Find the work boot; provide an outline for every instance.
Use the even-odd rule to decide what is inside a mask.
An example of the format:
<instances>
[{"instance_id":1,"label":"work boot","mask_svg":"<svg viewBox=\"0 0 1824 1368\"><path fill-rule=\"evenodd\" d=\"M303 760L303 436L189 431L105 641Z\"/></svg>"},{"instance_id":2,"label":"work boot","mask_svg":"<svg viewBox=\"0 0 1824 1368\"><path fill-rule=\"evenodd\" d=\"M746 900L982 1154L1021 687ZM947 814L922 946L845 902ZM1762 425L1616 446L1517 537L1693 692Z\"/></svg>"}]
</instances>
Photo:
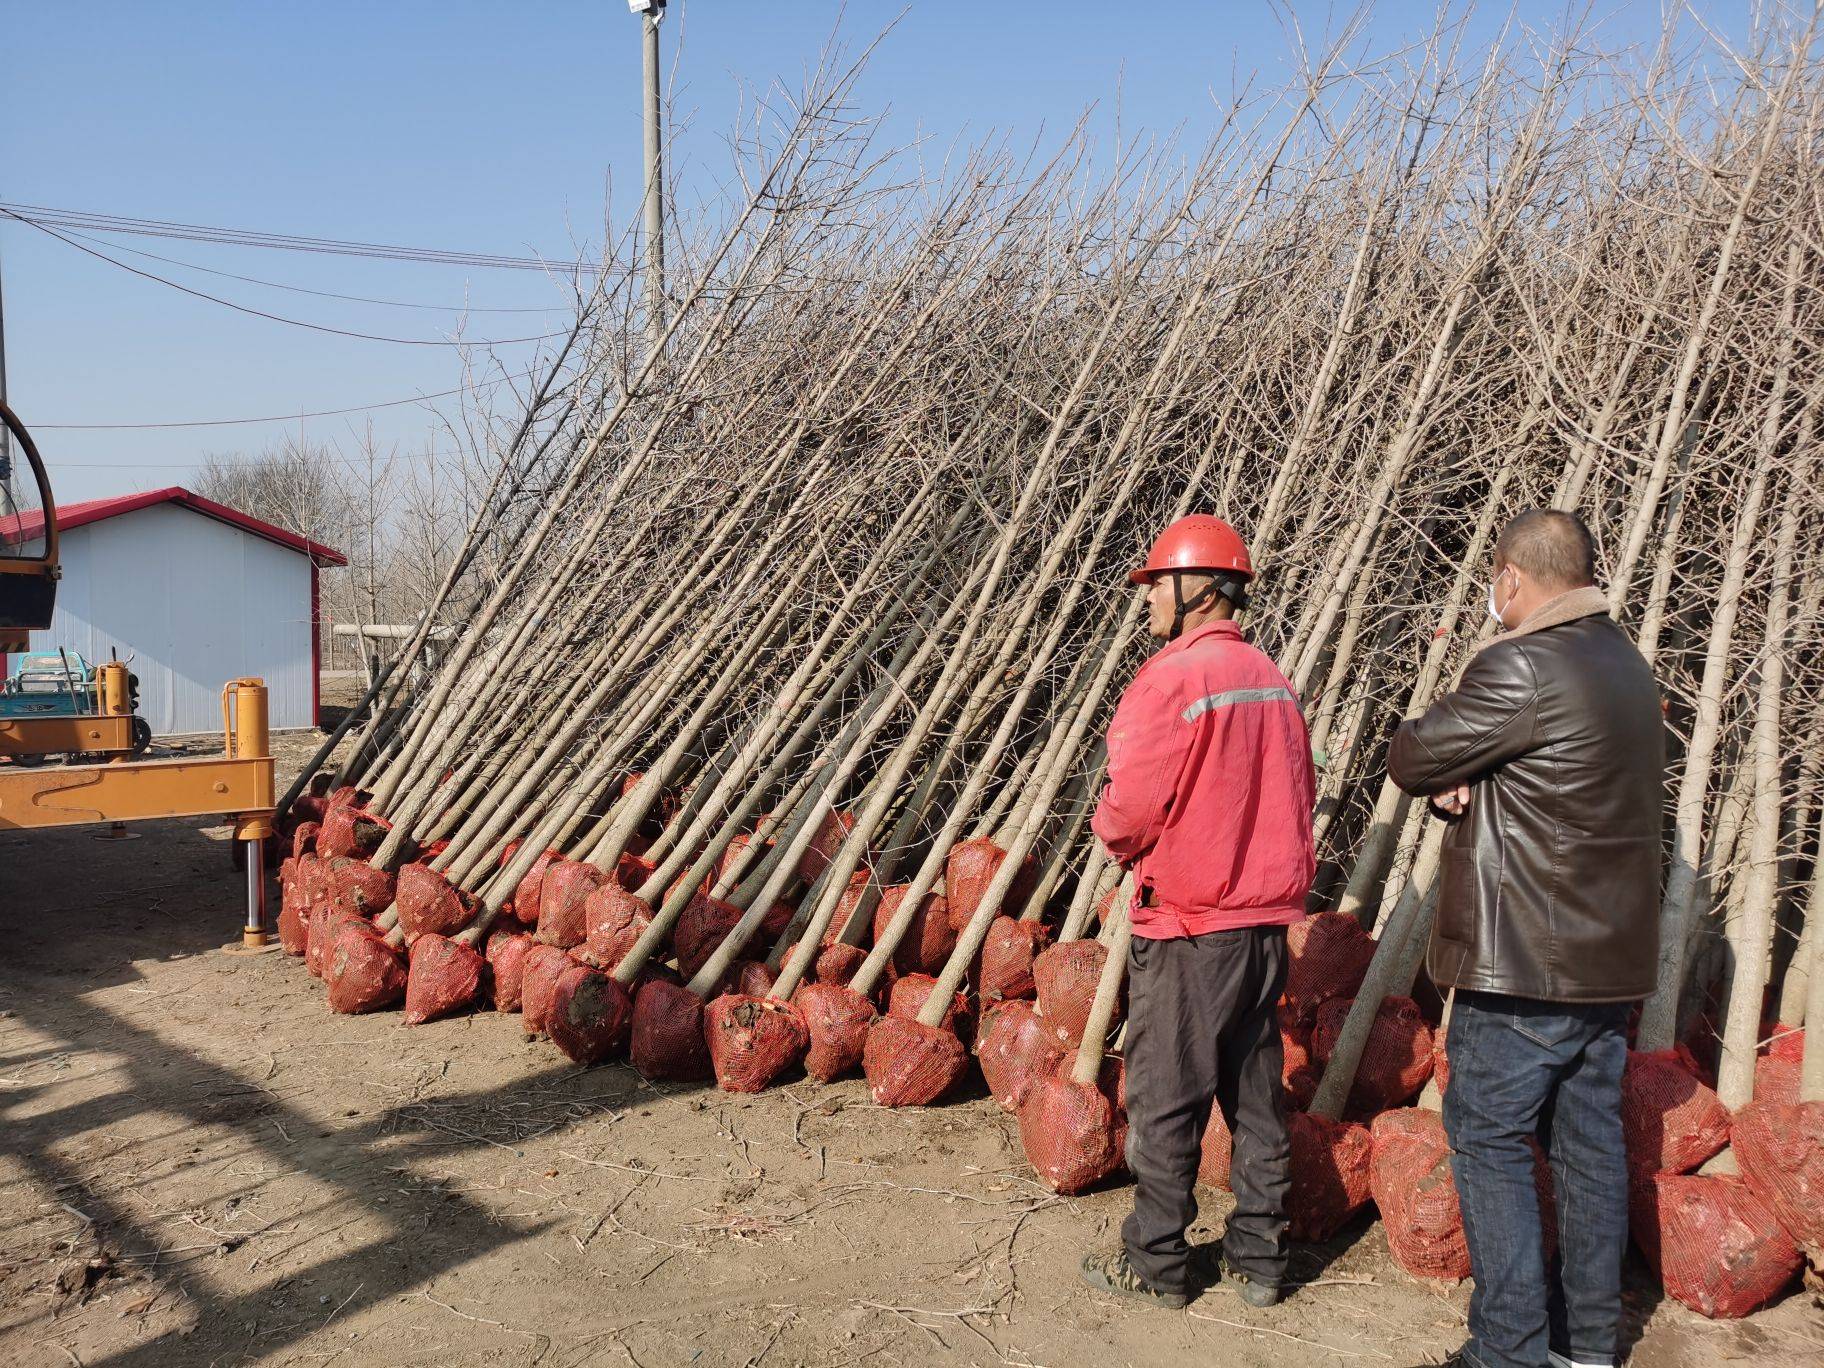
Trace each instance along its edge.
<instances>
[{"instance_id":1,"label":"work boot","mask_svg":"<svg viewBox=\"0 0 1824 1368\"><path fill-rule=\"evenodd\" d=\"M1158 1288L1147 1282L1132 1268L1124 1249L1111 1254L1089 1254L1082 1260L1081 1273L1084 1281L1097 1290L1171 1309L1181 1309L1189 1303L1188 1294Z\"/></svg>"},{"instance_id":2,"label":"work boot","mask_svg":"<svg viewBox=\"0 0 1824 1368\"><path fill-rule=\"evenodd\" d=\"M1280 1284L1267 1282L1257 1279L1233 1263L1226 1254L1218 1250L1220 1270L1227 1285L1245 1304L1258 1309L1270 1308L1281 1300L1282 1290Z\"/></svg>"}]
</instances>

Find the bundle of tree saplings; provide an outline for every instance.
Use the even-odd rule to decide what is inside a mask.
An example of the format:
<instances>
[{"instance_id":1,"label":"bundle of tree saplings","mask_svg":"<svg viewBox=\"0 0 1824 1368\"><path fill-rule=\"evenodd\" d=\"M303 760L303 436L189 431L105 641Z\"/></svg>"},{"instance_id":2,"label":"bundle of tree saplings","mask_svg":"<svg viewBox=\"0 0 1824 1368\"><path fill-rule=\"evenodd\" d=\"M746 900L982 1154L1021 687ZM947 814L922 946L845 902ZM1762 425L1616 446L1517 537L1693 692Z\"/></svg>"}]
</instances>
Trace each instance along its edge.
<instances>
[{"instance_id":1,"label":"bundle of tree saplings","mask_svg":"<svg viewBox=\"0 0 1824 1368\"><path fill-rule=\"evenodd\" d=\"M1423 974L1443 828L1385 776L1386 735L1449 688L1493 628L1482 611L1495 536L1512 513L1540 504L1579 512L1597 539L1602 585L1661 679L1670 753L1659 988L1640 1013L1626 1099L1636 1239L1679 1299L1713 1316L1747 1313L1824 1254L1824 659L1822 633L1824 78L1810 36L1769 23L1725 63L1700 41L1645 65L1593 60L1577 33L1535 50L1468 54L1439 39L1373 65L1316 51L1287 90L1226 109L1207 145L1100 148L1079 128L1045 161L986 146L930 176L850 109L854 70L820 75L782 118L740 140L737 194L693 226L656 348L623 273L593 297L494 445L498 472L428 614L335 769L320 768L293 810L280 931L343 1012L403 1008L411 1023L492 1005L584 1064L625 1053L646 1076L755 1091L802 1070L826 1082L860 1071L880 1105L934 1105L983 1078L1047 1183L1078 1191L1119 1169L1124 1115L1118 1051L1130 887L1090 834L1110 710L1150 646L1125 572L1168 520L1214 510L1248 539L1259 574L1244 625L1298 686L1319 765L1319 874L1280 1008L1299 1236L1325 1239L1373 1201L1410 1272L1461 1278L1467 1262L1436 1104L1448 1081L1446 1004ZM1225 1180L1227 1131L1218 1109L1206 1145L1205 1179ZM457 629L434 664L425 653L433 620Z\"/></svg>"}]
</instances>

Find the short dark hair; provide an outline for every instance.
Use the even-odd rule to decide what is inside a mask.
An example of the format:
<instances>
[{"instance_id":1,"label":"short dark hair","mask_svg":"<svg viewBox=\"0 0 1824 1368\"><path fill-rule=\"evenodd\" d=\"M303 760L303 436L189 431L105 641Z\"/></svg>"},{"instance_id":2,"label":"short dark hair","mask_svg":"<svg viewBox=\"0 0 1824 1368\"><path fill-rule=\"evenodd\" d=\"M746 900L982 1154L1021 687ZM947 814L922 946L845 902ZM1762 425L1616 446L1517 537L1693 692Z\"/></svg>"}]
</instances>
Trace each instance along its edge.
<instances>
[{"instance_id":1,"label":"short dark hair","mask_svg":"<svg viewBox=\"0 0 1824 1368\"><path fill-rule=\"evenodd\" d=\"M1534 507L1519 514L1503 528L1495 548L1496 566L1513 565L1548 588L1566 590L1592 585L1595 580L1595 561L1593 539L1585 522L1575 513Z\"/></svg>"}]
</instances>

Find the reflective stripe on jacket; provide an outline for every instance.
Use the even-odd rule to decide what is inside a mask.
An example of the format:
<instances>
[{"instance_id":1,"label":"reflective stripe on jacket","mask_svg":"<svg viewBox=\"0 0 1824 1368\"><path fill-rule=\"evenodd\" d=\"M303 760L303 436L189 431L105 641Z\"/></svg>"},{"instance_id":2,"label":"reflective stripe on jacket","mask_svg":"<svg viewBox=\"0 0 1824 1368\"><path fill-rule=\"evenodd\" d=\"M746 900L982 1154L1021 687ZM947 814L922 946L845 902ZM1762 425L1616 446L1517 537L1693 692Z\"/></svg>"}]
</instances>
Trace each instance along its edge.
<instances>
[{"instance_id":1,"label":"reflective stripe on jacket","mask_svg":"<svg viewBox=\"0 0 1824 1368\"><path fill-rule=\"evenodd\" d=\"M1289 924L1301 920L1316 867L1312 824L1315 784L1308 733L1296 695L1273 661L1246 641L1235 623L1207 623L1162 648L1141 667L1120 700L1108 734L1107 781L1091 825L1114 859L1135 871L1137 896L1131 911L1135 936L1163 939L1256 925Z\"/></svg>"}]
</instances>

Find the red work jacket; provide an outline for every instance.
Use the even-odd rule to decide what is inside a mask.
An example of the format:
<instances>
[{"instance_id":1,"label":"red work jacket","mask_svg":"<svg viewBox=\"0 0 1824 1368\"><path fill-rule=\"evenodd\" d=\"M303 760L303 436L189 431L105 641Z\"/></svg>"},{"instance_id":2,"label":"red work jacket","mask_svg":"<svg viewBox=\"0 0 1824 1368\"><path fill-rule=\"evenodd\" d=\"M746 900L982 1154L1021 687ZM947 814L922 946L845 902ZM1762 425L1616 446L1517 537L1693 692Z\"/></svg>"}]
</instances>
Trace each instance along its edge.
<instances>
[{"instance_id":1,"label":"red work jacket","mask_svg":"<svg viewBox=\"0 0 1824 1368\"><path fill-rule=\"evenodd\" d=\"M1308 733L1296 694L1272 660L1245 640L1233 622L1220 621L1197 628L1165 646L1142 666L1118 703L1107 741L1107 777L1092 827L1117 862L1134 870L1137 896L1130 912L1136 937L1167 939L1258 925L1283 925L1301 921L1315 869L1312 817L1316 788Z\"/></svg>"}]
</instances>

